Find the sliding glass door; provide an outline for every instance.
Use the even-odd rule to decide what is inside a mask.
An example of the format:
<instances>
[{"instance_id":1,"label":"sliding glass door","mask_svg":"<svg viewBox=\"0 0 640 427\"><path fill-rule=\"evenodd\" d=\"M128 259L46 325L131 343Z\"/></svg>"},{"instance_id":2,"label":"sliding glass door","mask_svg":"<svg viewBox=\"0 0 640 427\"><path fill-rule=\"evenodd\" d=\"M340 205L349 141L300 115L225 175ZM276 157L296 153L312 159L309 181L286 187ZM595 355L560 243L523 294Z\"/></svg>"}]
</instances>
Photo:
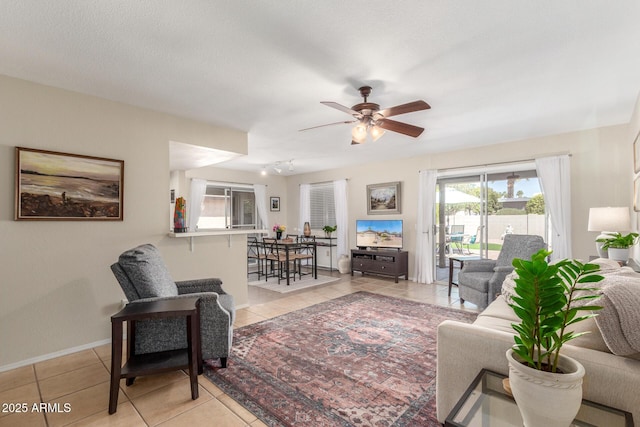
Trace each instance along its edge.
<instances>
[{"instance_id":1,"label":"sliding glass door","mask_svg":"<svg viewBox=\"0 0 640 427\"><path fill-rule=\"evenodd\" d=\"M504 238L509 233L539 235L547 240L547 224L543 200L534 164L520 164L518 165L503 165L499 167L471 170L467 173L461 171L445 174L438 178L437 186L435 255L437 268L448 268L448 258L452 256L463 256L496 259L500 252Z\"/></svg>"},{"instance_id":2,"label":"sliding glass door","mask_svg":"<svg viewBox=\"0 0 640 427\"><path fill-rule=\"evenodd\" d=\"M482 249L487 246L482 243L486 240L483 231L486 224L486 181L483 174L444 179L439 179L436 188L437 193L436 202L436 249L437 265L440 269L448 266L448 257L456 255L475 255L480 256Z\"/></svg>"}]
</instances>

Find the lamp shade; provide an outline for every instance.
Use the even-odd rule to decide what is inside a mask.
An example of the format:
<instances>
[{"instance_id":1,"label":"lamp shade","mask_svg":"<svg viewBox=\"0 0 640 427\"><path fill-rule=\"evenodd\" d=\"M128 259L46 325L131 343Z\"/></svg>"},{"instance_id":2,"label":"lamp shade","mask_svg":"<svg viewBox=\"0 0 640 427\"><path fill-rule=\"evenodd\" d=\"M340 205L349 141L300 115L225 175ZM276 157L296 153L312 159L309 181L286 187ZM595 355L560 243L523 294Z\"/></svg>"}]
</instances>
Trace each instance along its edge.
<instances>
[{"instance_id":1,"label":"lamp shade","mask_svg":"<svg viewBox=\"0 0 640 427\"><path fill-rule=\"evenodd\" d=\"M630 215L628 207L597 207L595 208L590 208L588 223L588 231L605 231L618 232L630 230Z\"/></svg>"}]
</instances>

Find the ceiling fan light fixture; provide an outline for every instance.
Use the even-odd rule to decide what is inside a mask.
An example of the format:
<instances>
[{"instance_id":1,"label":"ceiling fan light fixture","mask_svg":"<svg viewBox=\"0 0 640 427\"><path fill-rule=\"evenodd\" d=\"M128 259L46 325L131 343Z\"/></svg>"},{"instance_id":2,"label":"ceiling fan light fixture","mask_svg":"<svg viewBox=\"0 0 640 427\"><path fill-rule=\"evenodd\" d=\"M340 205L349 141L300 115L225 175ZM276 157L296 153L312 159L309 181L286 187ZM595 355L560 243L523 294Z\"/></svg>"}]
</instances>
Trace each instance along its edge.
<instances>
[{"instance_id":1,"label":"ceiling fan light fixture","mask_svg":"<svg viewBox=\"0 0 640 427\"><path fill-rule=\"evenodd\" d=\"M370 131L373 141L376 141L385 134L385 130L375 125L371 127L371 131Z\"/></svg>"},{"instance_id":2,"label":"ceiling fan light fixture","mask_svg":"<svg viewBox=\"0 0 640 427\"><path fill-rule=\"evenodd\" d=\"M366 137L367 132L367 128L365 124L361 123L357 124L352 130L352 136L354 140L357 140L363 142Z\"/></svg>"},{"instance_id":3,"label":"ceiling fan light fixture","mask_svg":"<svg viewBox=\"0 0 640 427\"><path fill-rule=\"evenodd\" d=\"M352 131L352 145L355 144L361 144L366 142L367 133L366 128L366 127L362 125L357 125Z\"/></svg>"}]
</instances>

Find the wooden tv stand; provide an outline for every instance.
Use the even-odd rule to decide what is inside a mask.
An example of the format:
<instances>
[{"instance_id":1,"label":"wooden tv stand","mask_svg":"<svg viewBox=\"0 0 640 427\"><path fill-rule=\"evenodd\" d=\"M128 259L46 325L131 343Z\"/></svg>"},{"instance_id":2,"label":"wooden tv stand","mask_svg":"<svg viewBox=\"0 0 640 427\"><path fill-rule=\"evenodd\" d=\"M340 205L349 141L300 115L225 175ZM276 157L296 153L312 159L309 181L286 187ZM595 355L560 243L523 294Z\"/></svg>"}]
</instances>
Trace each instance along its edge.
<instances>
[{"instance_id":1,"label":"wooden tv stand","mask_svg":"<svg viewBox=\"0 0 640 427\"><path fill-rule=\"evenodd\" d=\"M383 249L377 250L351 249L351 274L353 277L355 271L359 271L363 274L368 273L391 276L395 277L395 283L398 283L399 276L404 276L405 280L408 280L408 251L388 250Z\"/></svg>"}]
</instances>

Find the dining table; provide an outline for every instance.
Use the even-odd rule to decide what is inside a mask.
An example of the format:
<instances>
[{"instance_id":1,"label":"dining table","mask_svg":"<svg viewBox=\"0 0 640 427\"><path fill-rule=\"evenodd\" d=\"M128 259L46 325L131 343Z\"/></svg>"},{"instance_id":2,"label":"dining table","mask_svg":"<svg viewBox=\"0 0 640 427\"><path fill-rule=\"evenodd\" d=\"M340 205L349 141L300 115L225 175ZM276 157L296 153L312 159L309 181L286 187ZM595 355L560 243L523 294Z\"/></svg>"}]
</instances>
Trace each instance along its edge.
<instances>
[{"instance_id":1,"label":"dining table","mask_svg":"<svg viewBox=\"0 0 640 427\"><path fill-rule=\"evenodd\" d=\"M284 239L276 241L279 248L283 248L285 253L285 259L286 283L288 287L290 284L290 265L294 258L290 255L295 253L296 251L302 248L308 248L312 253L312 270L313 278L317 280L317 243L314 241L305 241L299 242L292 239Z\"/></svg>"}]
</instances>

